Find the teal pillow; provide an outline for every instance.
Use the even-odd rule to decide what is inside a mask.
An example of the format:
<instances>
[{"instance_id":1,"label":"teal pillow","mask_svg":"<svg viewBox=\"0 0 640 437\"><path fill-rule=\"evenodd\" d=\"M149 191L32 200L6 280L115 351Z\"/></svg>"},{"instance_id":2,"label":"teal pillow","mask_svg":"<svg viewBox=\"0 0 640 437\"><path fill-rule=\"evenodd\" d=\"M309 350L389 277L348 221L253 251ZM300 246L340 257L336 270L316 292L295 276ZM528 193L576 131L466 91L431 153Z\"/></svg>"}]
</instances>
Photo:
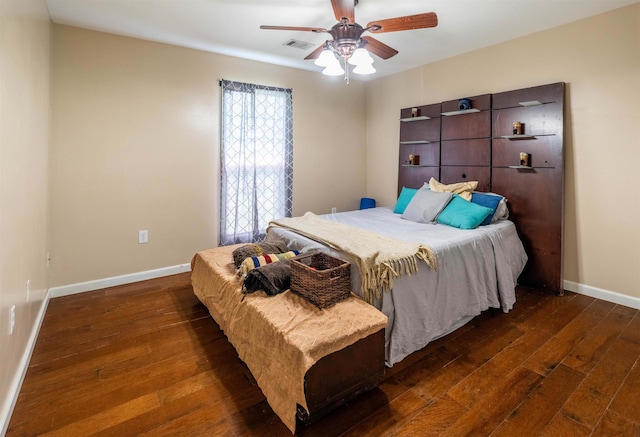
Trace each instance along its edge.
<instances>
[{"instance_id":1,"label":"teal pillow","mask_svg":"<svg viewBox=\"0 0 640 437\"><path fill-rule=\"evenodd\" d=\"M419 190L410 188L403 187L397 201L393 211L394 213L403 214L407 206L417 192Z\"/></svg>"},{"instance_id":2,"label":"teal pillow","mask_svg":"<svg viewBox=\"0 0 640 437\"><path fill-rule=\"evenodd\" d=\"M438 215L437 222L439 223L462 229L474 229L480 225L483 221L492 211L492 209L464 200L456 194L443 211Z\"/></svg>"}]
</instances>

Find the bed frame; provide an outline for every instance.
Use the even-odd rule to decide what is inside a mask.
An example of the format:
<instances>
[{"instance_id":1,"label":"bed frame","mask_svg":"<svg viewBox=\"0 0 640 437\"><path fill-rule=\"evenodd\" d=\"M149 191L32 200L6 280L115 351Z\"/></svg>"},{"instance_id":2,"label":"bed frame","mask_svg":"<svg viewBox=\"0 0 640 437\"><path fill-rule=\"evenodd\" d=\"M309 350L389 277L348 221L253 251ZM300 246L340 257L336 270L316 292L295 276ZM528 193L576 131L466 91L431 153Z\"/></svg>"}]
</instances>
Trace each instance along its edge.
<instances>
[{"instance_id":1,"label":"bed frame","mask_svg":"<svg viewBox=\"0 0 640 437\"><path fill-rule=\"evenodd\" d=\"M494 192L507 197L511 220L515 223L529 259L518 283L535 286L563 295L563 224L564 178L563 146L564 140L564 82L511 91L468 97L437 103L401 109L400 128L398 195L403 187L419 188L432 177L446 184L474 180L479 182L477 190ZM520 122L523 130L518 134L514 133L514 122ZM521 162L520 153L527 155L525 162ZM463 98L468 99L471 108L467 108Z\"/></svg>"}]
</instances>

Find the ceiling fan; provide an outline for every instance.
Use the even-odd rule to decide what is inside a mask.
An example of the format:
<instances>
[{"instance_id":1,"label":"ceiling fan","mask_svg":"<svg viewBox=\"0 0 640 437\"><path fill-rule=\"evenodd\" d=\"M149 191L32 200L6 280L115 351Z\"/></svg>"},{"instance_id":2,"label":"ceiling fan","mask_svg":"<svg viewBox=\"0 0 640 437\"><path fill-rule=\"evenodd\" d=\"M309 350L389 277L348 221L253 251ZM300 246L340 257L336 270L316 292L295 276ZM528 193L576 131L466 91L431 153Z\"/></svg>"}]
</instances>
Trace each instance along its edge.
<instances>
[{"instance_id":1,"label":"ceiling fan","mask_svg":"<svg viewBox=\"0 0 640 437\"><path fill-rule=\"evenodd\" d=\"M376 39L370 36L362 36L364 32L381 33L436 27L438 23L437 15L433 12L374 21L370 22L364 27L355 22L353 13L359 0L330 0L336 18L339 22L330 29L314 27L279 26L261 25L260 29L277 30L308 31L319 33L328 33L333 38L327 41L308 55L304 59L315 59L315 64L324 67L323 73L327 75L340 75L345 74L345 80L349 82L349 69L347 63L355 66L353 72L357 74L370 74L375 72L370 52L383 59L388 59L397 54L398 51ZM344 70L338 60L342 60L344 64Z\"/></svg>"}]
</instances>

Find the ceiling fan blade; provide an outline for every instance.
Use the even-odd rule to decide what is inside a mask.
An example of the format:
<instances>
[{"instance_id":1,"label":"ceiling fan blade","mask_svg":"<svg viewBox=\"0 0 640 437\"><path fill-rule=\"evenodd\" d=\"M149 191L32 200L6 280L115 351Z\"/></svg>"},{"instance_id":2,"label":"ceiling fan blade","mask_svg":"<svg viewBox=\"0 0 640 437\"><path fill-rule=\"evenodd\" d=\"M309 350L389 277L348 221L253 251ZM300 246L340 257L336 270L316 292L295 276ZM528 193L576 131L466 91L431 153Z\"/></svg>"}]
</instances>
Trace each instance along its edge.
<instances>
[{"instance_id":1,"label":"ceiling fan blade","mask_svg":"<svg viewBox=\"0 0 640 437\"><path fill-rule=\"evenodd\" d=\"M335 16L338 21L341 21L343 17L347 18L349 21L349 23L354 23L354 14L355 4L354 0L331 0L331 2Z\"/></svg>"},{"instance_id":2,"label":"ceiling fan blade","mask_svg":"<svg viewBox=\"0 0 640 437\"><path fill-rule=\"evenodd\" d=\"M380 29L370 29L369 31L373 33L380 33L427 28L428 28L437 26L438 22L437 15L433 12L420 14L374 21L367 24L367 28L374 26L380 26Z\"/></svg>"},{"instance_id":3,"label":"ceiling fan blade","mask_svg":"<svg viewBox=\"0 0 640 437\"><path fill-rule=\"evenodd\" d=\"M388 59L396 55L398 51L374 38L369 36L365 36L361 38L367 42L365 48L372 53L379 57L383 59Z\"/></svg>"},{"instance_id":4,"label":"ceiling fan blade","mask_svg":"<svg viewBox=\"0 0 640 437\"><path fill-rule=\"evenodd\" d=\"M307 60L316 59L319 57L325 46L325 44L322 44L303 59Z\"/></svg>"},{"instance_id":5,"label":"ceiling fan blade","mask_svg":"<svg viewBox=\"0 0 640 437\"><path fill-rule=\"evenodd\" d=\"M306 27L284 26L278 26L262 25L261 24L260 29L275 30L283 30L300 31L323 32L327 31L328 30L324 28L312 27Z\"/></svg>"}]
</instances>

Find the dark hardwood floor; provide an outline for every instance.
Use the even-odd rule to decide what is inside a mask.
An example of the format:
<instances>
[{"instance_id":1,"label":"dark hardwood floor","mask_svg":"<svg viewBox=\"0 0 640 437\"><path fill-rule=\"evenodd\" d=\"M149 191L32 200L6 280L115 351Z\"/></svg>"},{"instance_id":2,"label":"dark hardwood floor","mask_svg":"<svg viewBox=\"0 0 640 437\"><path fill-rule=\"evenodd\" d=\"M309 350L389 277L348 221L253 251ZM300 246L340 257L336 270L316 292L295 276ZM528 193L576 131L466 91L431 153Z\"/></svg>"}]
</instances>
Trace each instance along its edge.
<instances>
[{"instance_id":1,"label":"dark hardwood floor","mask_svg":"<svg viewBox=\"0 0 640 437\"><path fill-rule=\"evenodd\" d=\"M556 436L640 436L640 311L572 293L559 297L520 287L514 310L507 315L497 310L487 311L459 330L436 341L387 370L384 381L376 388L297 433L302 436L425 436L429 435ZM209 314L192 293L189 273L50 300L35 350L8 429L7 436L40 435L82 436L87 435L123 436L138 435L230 435L283 436L291 434L272 411L248 371Z\"/></svg>"}]
</instances>

